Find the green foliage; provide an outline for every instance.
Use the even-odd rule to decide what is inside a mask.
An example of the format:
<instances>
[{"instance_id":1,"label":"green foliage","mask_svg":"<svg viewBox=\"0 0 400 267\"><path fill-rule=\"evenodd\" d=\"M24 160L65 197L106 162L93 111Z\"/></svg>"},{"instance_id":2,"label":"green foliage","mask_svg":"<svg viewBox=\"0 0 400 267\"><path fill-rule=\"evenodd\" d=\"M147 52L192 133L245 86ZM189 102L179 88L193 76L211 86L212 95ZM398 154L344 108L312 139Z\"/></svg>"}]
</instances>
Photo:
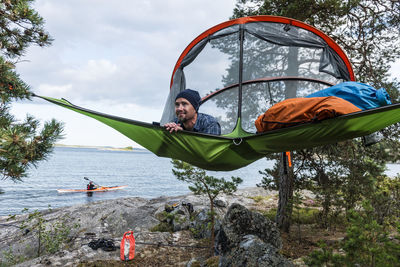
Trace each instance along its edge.
<instances>
[{"instance_id":1,"label":"green foliage","mask_svg":"<svg viewBox=\"0 0 400 267\"><path fill-rule=\"evenodd\" d=\"M10 247L9 250L3 252L3 257L0 258L0 267L4 267L13 266L20 263L25 261L27 259L23 256L25 255L15 255L11 249Z\"/></svg>"},{"instance_id":2,"label":"green foliage","mask_svg":"<svg viewBox=\"0 0 400 267\"><path fill-rule=\"evenodd\" d=\"M322 208L319 219L321 226L328 227L337 220L340 220L340 214L343 210L348 211L354 208L359 200L367 196L371 196L370 192L374 189L376 177L382 177L385 169L385 163L392 158L386 149L380 149L380 143L371 147L364 147L361 141L355 140L340 143L334 146L324 146L311 149L295 151L292 155L292 159L294 180L294 185L297 190L306 189L314 193L316 201L321 204ZM275 186L274 181L279 179L278 166L276 164L272 170L266 170L270 174L274 175L264 176L260 186L269 189ZM270 159L279 159L278 155L271 155Z\"/></svg>"},{"instance_id":3,"label":"green foliage","mask_svg":"<svg viewBox=\"0 0 400 267\"><path fill-rule=\"evenodd\" d=\"M30 98L29 86L22 81L19 76L14 70L15 67L13 63L7 61L2 57L0 55L0 95L2 106L0 106L4 108L4 103L7 103L13 100L31 99ZM1 119L0 126L7 125L7 121L11 118L6 117Z\"/></svg>"},{"instance_id":4,"label":"green foliage","mask_svg":"<svg viewBox=\"0 0 400 267\"><path fill-rule=\"evenodd\" d=\"M267 190L279 190L280 167L280 163L278 154L273 154L266 157L267 160L275 160L274 165L272 168L267 168L262 171L259 171L259 174L263 175L261 183L257 184L257 187L262 187Z\"/></svg>"},{"instance_id":5,"label":"green foliage","mask_svg":"<svg viewBox=\"0 0 400 267\"><path fill-rule=\"evenodd\" d=\"M214 226L215 222L214 201L219 194L223 193L227 194L231 194L237 190L237 186L242 182L242 179L238 177L231 177L231 181L227 181L223 178L220 179L206 174L205 170L195 167L189 164L182 161L176 160L172 160L173 167L172 171L175 176L178 180L183 181L189 183L188 187L194 194L199 195L203 194L207 196L209 200L210 206L210 217L211 221L209 225L207 226L211 228L211 243L214 248Z\"/></svg>"},{"instance_id":6,"label":"green foliage","mask_svg":"<svg viewBox=\"0 0 400 267\"><path fill-rule=\"evenodd\" d=\"M217 256L213 256L213 257L208 258L205 262L206 265L204 266L209 267L218 267L219 265L219 258L221 257Z\"/></svg>"},{"instance_id":7,"label":"green foliage","mask_svg":"<svg viewBox=\"0 0 400 267\"><path fill-rule=\"evenodd\" d=\"M343 259L343 256L339 254L335 253L334 254L333 248L328 247L325 243L319 243L320 250L315 250L303 260L307 266L346 266Z\"/></svg>"},{"instance_id":8,"label":"green foliage","mask_svg":"<svg viewBox=\"0 0 400 267\"><path fill-rule=\"evenodd\" d=\"M347 235L345 239L341 242L340 247L345 253L335 253L332 248L328 248L324 244L321 250L317 250L310 254L306 260L306 264L313 266L396 266L400 258L400 225L397 226L397 230L395 236L391 236L388 230L387 226L379 224L375 219L374 210L369 201L364 201L360 211L352 210L348 213L348 217L349 223L346 231Z\"/></svg>"},{"instance_id":9,"label":"green foliage","mask_svg":"<svg viewBox=\"0 0 400 267\"><path fill-rule=\"evenodd\" d=\"M399 262L400 256L399 214L400 210L399 201L400 176L393 179L383 176L378 176L373 182L371 189L362 196L366 200L361 203L357 202L356 208L352 209L347 212L347 223L346 238L341 242L337 248L327 247L326 245L322 245L320 250L317 250L310 254L306 262L311 266L383 266L395 266ZM343 253L337 253L334 249L343 251Z\"/></svg>"},{"instance_id":10,"label":"green foliage","mask_svg":"<svg viewBox=\"0 0 400 267\"><path fill-rule=\"evenodd\" d=\"M174 220L177 220L177 214L175 213L164 211L163 211L161 217L160 215L159 219L161 222L150 229L151 232L168 232L172 233L173 231L173 224L172 224ZM172 208L173 211L172 205L165 205L165 208Z\"/></svg>"},{"instance_id":11,"label":"green foliage","mask_svg":"<svg viewBox=\"0 0 400 267\"><path fill-rule=\"evenodd\" d=\"M272 14L291 18L295 18L302 21L306 21L311 24L319 24L323 22L329 23L331 25L342 25L343 21L339 18L347 14L357 1L317 1L313 0L291 1L290 2L277 0L259 1L255 0L245 1L241 0L237 2L233 17L239 17L251 15L259 15Z\"/></svg>"},{"instance_id":12,"label":"green foliage","mask_svg":"<svg viewBox=\"0 0 400 267\"><path fill-rule=\"evenodd\" d=\"M164 214L166 217L167 221L173 221L175 218L176 214L174 213L172 213L164 212Z\"/></svg>"},{"instance_id":13,"label":"green foliage","mask_svg":"<svg viewBox=\"0 0 400 267\"><path fill-rule=\"evenodd\" d=\"M39 127L39 121L28 115L26 119L23 123L11 123L5 127L0 129L0 151L2 155L0 159L0 174L5 178L10 178L14 180L20 180L27 175L26 171L29 167L34 166L40 161L47 159L48 154L53 150L53 144L60 138L63 127L62 124L53 120L45 123L40 133L36 133Z\"/></svg>"},{"instance_id":14,"label":"green foliage","mask_svg":"<svg viewBox=\"0 0 400 267\"><path fill-rule=\"evenodd\" d=\"M171 224L167 222L160 222L160 223L149 229L152 232L168 232L172 233L173 232L173 228Z\"/></svg>"},{"instance_id":15,"label":"green foliage","mask_svg":"<svg viewBox=\"0 0 400 267\"><path fill-rule=\"evenodd\" d=\"M400 245L389 238L389 234L385 226L378 224L373 215L373 208L367 201L363 205L364 209L360 212L352 211L349 215L350 225L347 229L347 237L343 245L343 248L346 253L346 259L351 263L358 263L363 266L375 266L392 265L398 263L400 255Z\"/></svg>"},{"instance_id":16,"label":"green foliage","mask_svg":"<svg viewBox=\"0 0 400 267\"><path fill-rule=\"evenodd\" d=\"M273 221L275 220L275 218L277 210L276 208L273 208L262 212L263 215L269 219Z\"/></svg>"},{"instance_id":17,"label":"green foliage","mask_svg":"<svg viewBox=\"0 0 400 267\"><path fill-rule=\"evenodd\" d=\"M294 211L296 216L292 217L292 221L297 224L301 225L302 224L314 224L318 222L318 218L319 210L314 208L299 208Z\"/></svg>"},{"instance_id":18,"label":"green foliage","mask_svg":"<svg viewBox=\"0 0 400 267\"><path fill-rule=\"evenodd\" d=\"M210 222L206 224L199 224L195 227L190 227L189 230L192 234L194 238L200 238L204 237L204 233L206 229L211 229L210 226L211 226Z\"/></svg>"},{"instance_id":19,"label":"green foliage","mask_svg":"<svg viewBox=\"0 0 400 267\"><path fill-rule=\"evenodd\" d=\"M231 177L232 181L227 181L223 178L220 179L215 177L206 175L205 170L195 167L185 162L176 160L172 160L173 168L173 173L178 180L186 182L190 184L189 188L194 194L199 195L204 194L208 196L211 202L221 193L231 194L237 190L237 185L242 182L242 179L238 177Z\"/></svg>"},{"instance_id":20,"label":"green foliage","mask_svg":"<svg viewBox=\"0 0 400 267\"><path fill-rule=\"evenodd\" d=\"M45 46L50 44L52 40L48 33L43 28L44 22L40 16L31 6L34 0L21 0L19 1L2 1L0 4L0 26L3 30L3 34L1 36L1 40L2 46L0 46L2 53L9 57L14 57L21 56L29 45L29 44L34 43L40 46Z\"/></svg>"},{"instance_id":21,"label":"green foliage","mask_svg":"<svg viewBox=\"0 0 400 267\"><path fill-rule=\"evenodd\" d=\"M295 210L295 216L292 216L292 221L297 224L317 224L319 220L318 216L320 211L316 208L300 207L299 208ZM275 220L277 209L273 208L266 211L262 212L263 215L272 221Z\"/></svg>"},{"instance_id":22,"label":"green foliage","mask_svg":"<svg viewBox=\"0 0 400 267\"><path fill-rule=\"evenodd\" d=\"M65 223L69 216L65 216L61 219L54 221L48 220L43 217L43 213L36 210L28 214L27 219L22 222L20 226L21 229L26 229L33 233L37 237L38 245L38 249L37 253L38 257L44 254L51 254L57 252L60 248L71 240L69 236L73 228L78 228L80 224L75 224L72 228ZM25 213L29 211L28 209L25 209L21 212ZM49 211L51 210L49 206Z\"/></svg>"},{"instance_id":23,"label":"green foliage","mask_svg":"<svg viewBox=\"0 0 400 267\"><path fill-rule=\"evenodd\" d=\"M187 219L184 215L177 213L173 211L173 205L167 205L166 203L165 208L167 210L163 211L160 215L156 215L161 222L155 226L150 229L150 231L155 232L170 232L170 233L174 232L174 223L184 223Z\"/></svg>"},{"instance_id":24,"label":"green foliage","mask_svg":"<svg viewBox=\"0 0 400 267\"><path fill-rule=\"evenodd\" d=\"M52 146L57 140L61 138L62 124L54 120L45 123L41 130L39 130L39 121L35 120L32 116L27 115L25 121L19 123L9 112L9 106L12 101L26 99L30 100L32 94L28 85L23 82L15 71L15 65L23 54L29 45L34 44L41 46L46 46L50 44L52 40L44 29L44 21L39 15L31 6L34 1L30 0L23 0L19 1L2 1L0 4L0 49L1 53L0 58L0 176L18 181L25 177L27 169L36 165L38 161L45 160L47 155L52 151Z\"/></svg>"},{"instance_id":25,"label":"green foliage","mask_svg":"<svg viewBox=\"0 0 400 267\"><path fill-rule=\"evenodd\" d=\"M21 213L29 213L26 219L22 221L19 227L27 234L31 233L35 237L37 238L37 255L38 257L45 254L52 254L58 251L63 247L67 245L71 240L70 234L73 229L79 228L79 224L74 224L73 227L66 225L66 220L70 217L64 216L63 218L50 220L44 218L43 213L36 210L32 212L25 208ZM27 256L16 254L11 247L7 251L3 252L3 256L0 261L0 266L11 266L28 260ZM10 215L8 220L14 220L17 215ZM32 245L27 244L25 249L29 249ZM49 211L51 211L50 206L49 207Z\"/></svg>"},{"instance_id":26,"label":"green foliage","mask_svg":"<svg viewBox=\"0 0 400 267\"><path fill-rule=\"evenodd\" d=\"M385 176L378 176L374 183L373 190L368 194L366 194L366 199L368 199L373 207L374 217L377 221L381 225L385 223L394 224L397 222L400 217L400 175L394 178L390 178Z\"/></svg>"},{"instance_id":27,"label":"green foliage","mask_svg":"<svg viewBox=\"0 0 400 267\"><path fill-rule=\"evenodd\" d=\"M262 202L262 201L271 199L273 197L270 195L266 196L250 196L249 198L254 200L257 203Z\"/></svg>"}]
</instances>

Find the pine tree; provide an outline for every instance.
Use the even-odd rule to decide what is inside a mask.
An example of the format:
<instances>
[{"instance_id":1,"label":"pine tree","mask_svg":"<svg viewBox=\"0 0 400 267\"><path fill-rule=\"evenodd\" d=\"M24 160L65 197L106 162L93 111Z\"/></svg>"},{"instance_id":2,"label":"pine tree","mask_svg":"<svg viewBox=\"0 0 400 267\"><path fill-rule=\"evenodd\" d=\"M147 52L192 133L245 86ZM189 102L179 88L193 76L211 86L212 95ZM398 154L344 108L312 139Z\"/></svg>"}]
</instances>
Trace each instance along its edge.
<instances>
[{"instance_id":1,"label":"pine tree","mask_svg":"<svg viewBox=\"0 0 400 267\"><path fill-rule=\"evenodd\" d=\"M9 178L15 181L20 181L22 178L27 176L27 171L31 166L35 166L40 161L45 159L52 150L54 143L61 137L62 129L62 124L54 120L47 122L40 129L40 122L31 116L27 115L25 121L17 121L14 116L10 113L10 106L12 101L21 100L31 100L32 94L30 88L25 82L21 80L18 74L15 70L16 65L24 54L28 46L33 44L43 47L50 45L52 40L48 33L44 30L44 20L31 6L34 0L4 0L0 2L0 58L0 161L1 175L3 179Z\"/></svg>"},{"instance_id":2,"label":"pine tree","mask_svg":"<svg viewBox=\"0 0 400 267\"><path fill-rule=\"evenodd\" d=\"M210 222L212 251L214 253L215 230L214 232L215 219L214 202L220 193L231 194L237 190L237 186L242 182L242 179L238 177L231 177L231 181L227 181L223 178L220 179L206 174L205 170L198 168L194 167L191 165L182 161L176 160L172 160L173 168L173 173L178 180L186 182L190 184L189 189L196 195L205 195L208 197L210 206L210 216L211 224Z\"/></svg>"},{"instance_id":3,"label":"pine tree","mask_svg":"<svg viewBox=\"0 0 400 267\"><path fill-rule=\"evenodd\" d=\"M254 15L274 15L292 18L305 22L321 30L336 41L344 50L352 63L358 81L370 84L376 88L384 88L389 92L393 103L399 102L400 83L396 80L391 80L389 74L390 64L400 57L400 2L388 0L296 0L292 1L278 0L238 0L232 18ZM291 213L290 202L293 196L293 186L313 187L322 197L327 208L333 204L332 200L334 192L338 191L345 192L349 198L343 205L348 210L354 206L354 197L359 197L370 184L372 179L363 179L366 173L376 173L376 169L380 169L382 174L387 154L384 148L390 148L395 156L392 160L398 160L399 138L398 124L382 130L385 139L384 143L371 149L364 148L360 141L353 141L350 145L346 145L346 153L334 146L319 147L311 150L295 151L292 156L296 170L287 172L287 176L276 170L285 164L281 155L272 155L269 159L279 160L283 163L276 165L274 170L267 169L263 172L266 176L262 184L267 187L273 183L282 181L293 184L285 188L280 188L280 198L286 203L279 203L281 208L277 215L278 225L285 231L289 230ZM360 186L352 186L354 179L360 182ZM326 159L330 160L331 169L327 169ZM365 164L372 161L376 161L370 168ZM308 176L315 175L309 179L304 179L305 172ZM297 177L292 178L291 173L298 173ZM333 172L339 175L333 177L329 176ZM347 175L344 183L342 173ZM273 184L276 188L280 184ZM364 174L359 170L365 170ZM308 165L303 163L309 161ZM325 159L319 161L315 159ZM338 181L337 177L341 177Z\"/></svg>"}]
</instances>

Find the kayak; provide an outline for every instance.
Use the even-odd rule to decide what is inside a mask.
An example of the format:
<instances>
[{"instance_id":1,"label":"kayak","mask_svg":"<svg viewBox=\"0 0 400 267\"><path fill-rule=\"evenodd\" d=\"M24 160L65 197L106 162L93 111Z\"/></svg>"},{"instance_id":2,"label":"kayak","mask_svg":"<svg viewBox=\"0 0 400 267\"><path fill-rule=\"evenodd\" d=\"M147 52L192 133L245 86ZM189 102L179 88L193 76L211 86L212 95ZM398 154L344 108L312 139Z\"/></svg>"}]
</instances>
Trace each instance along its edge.
<instances>
[{"instance_id":1,"label":"kayak","mask_svg":"<svg viewBox=\"0 0 400 267\"><path fill-rule=\"evenodd\" d=\"M57 189L58 193L62 193L77 192L100 192L116 190L122 189L127 187L127 185L122 185L124 186L118 186L104 187L106 186L99 187L95 189L91 190L83 189Z\"/></svg>"}]
</instances>

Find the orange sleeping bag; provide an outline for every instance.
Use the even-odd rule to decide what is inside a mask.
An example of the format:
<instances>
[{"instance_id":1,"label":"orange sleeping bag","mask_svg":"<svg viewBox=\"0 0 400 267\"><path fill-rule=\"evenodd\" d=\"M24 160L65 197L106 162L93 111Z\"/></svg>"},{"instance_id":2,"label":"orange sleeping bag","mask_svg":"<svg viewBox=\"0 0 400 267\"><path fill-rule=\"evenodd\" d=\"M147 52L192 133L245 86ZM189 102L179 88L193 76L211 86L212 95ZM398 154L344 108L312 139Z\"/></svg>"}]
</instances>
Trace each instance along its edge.
<instances>
[{"instance_id":1,"label":"orange sleeping bag","mask_svg":"<svg viewBox=\"0 0 400 267\"><path fill-rule=\"evenodd\" d=\"M288 99L274 105L263 114L258 117L255 123L258 133L269 131L310 122L315 121L320 121L326 119L331 118L350 113L360 111L362 110L344 99L333 96L327 97L297 98Z\"/></svg>"}]
</instances>

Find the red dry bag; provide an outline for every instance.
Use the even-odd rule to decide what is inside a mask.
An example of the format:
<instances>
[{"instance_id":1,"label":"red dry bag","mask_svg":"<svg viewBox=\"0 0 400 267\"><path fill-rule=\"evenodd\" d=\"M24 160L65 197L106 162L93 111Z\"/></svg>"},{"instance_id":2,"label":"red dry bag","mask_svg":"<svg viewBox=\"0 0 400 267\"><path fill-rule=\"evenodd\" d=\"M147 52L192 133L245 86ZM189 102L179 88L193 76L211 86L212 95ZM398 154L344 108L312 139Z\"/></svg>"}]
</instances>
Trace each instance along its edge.
<instances>
[{"instance_id":1,"label":"red dry bag","mask_svg":"<svg viewBox=\"0 0 400 267\"><path fill-rule=\"evenodd\" d=\"M135 238L133 234L133 231L128 231L126 232L125 232L121 241L120 248L120 258L122 261L126 261L131 260L134 258L135 250Z\"/></svg>"}]
</instances>

